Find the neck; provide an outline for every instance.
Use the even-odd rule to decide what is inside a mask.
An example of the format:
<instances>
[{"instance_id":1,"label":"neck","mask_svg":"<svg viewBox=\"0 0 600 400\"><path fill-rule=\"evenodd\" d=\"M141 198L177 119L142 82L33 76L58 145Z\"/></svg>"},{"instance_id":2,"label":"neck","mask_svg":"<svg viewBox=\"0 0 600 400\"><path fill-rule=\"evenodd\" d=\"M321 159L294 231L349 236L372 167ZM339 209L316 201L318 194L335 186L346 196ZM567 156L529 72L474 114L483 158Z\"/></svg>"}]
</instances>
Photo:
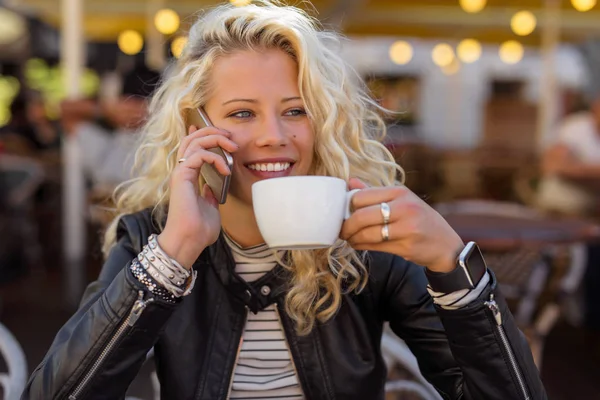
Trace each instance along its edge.
<instances>
[{"instance_id":1,"label":"neck","mask_svg":"<svg viewBox=\"0 0 600 400\"><path fill-rule=\"evenodd\" d=\"M252 206L247 204L242 203L239 199L229 196L226 203L219 207L222 226L225 232L236 242L244 248L253 246L263 244L264 240L261 235L255 218Z\"/></svg>"}]
</instances>

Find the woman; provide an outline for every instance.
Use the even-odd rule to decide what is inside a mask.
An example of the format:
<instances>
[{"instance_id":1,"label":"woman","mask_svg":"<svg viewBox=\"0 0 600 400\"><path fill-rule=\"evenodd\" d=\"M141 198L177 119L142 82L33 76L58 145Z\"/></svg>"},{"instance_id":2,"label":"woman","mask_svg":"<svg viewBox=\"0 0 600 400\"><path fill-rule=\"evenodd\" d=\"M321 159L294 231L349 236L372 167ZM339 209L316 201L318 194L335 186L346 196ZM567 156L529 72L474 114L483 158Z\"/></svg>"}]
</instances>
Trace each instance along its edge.
<instances>
[{"instance_id":1,"label":"woman","mask_svg":"<svg viewBox=\"0 0 600 400\"><path fill-rule=\"evenodd\" d=\"M546 399L527 344L497 290L493 274L471 263L472 286L446 292L433 289L460 288L455 258L465 245L447 223L406 188L394 183L399 169L378 139L385 133L377 108L333 49L337 36L317 30L315 22L297 9L260 1L260 5L218 7L199 20L190 31L189 42L173 73L154 95L137 160L139 178L125 186L117 203L121 215L106 232L107 259L98 280L89 286L78 311L59 332L49 352L31 378L23 398L121 399L153 347L163 399L281 398L334 399L383 399L386 371L379 346L385 321L405 340L419 360L423 374L446 399ZM338 244L326 251L296 251L285 255L281 266L263 242L252 211L251 184L271 176L331 175L347 180L351 189L362 189L353 197L354 214L344 223ZM232 180L226 204L218 205L209 188L198 184L200 166L208 161L224 174L230 173L224 161L205 149L218 145L233 154ZM217 128L186 128L187 114L201 106Z\"/></svg>"}]
</instances>

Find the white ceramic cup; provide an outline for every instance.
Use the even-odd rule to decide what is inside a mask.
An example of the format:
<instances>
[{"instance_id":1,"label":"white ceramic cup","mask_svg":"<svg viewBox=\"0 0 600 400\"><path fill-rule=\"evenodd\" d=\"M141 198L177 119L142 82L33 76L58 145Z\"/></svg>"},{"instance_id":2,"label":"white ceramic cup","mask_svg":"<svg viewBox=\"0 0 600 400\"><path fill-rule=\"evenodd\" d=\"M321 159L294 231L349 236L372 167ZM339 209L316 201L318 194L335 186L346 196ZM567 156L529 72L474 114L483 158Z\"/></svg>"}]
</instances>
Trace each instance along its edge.
<instances>
[{"instance_id":1,"label":"white ceramic cup","mask_svg":"<svg viewBox=\"0 0 600 400\"><path fill-rule=\"evenodd\" d=\"M351 216L350 205L352 196L359 190L348 191L346 182L339 178L319 176L293 176L267 179L254 183L252 187L253 208L259 229L267 245L271 248L283 250L294 250L326 248L332 246L339 237L343 221Z\"/></svg>"}]
</instances>

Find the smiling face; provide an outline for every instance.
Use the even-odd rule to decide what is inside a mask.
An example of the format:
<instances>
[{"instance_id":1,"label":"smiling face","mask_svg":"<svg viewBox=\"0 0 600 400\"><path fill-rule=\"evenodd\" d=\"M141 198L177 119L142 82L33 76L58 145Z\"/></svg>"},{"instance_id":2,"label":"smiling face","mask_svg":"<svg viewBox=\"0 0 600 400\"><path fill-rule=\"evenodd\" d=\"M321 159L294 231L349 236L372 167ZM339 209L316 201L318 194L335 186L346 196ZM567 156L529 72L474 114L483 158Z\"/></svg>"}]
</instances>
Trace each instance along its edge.
<instances>
[{"instance_id":1,"label":"smiling face","mask_svg":"<svg viewBox=\"0 0 600 400\"><path fill-rule=\"evenodd\" d=\"M260 51L241 51L219 58L215 63L211 78L212 89L211 94L205 106L205 110L214 125L219 128L231 132L233 141L241 147L233 156L234 163L229 194L246 204L251 204L251 187L254 182L275 177L306 175L310 172L314 155L314 134L303 103L298 86L298 69L294 60L283 51L276 49Z\"/></svg>"}]
</instances>

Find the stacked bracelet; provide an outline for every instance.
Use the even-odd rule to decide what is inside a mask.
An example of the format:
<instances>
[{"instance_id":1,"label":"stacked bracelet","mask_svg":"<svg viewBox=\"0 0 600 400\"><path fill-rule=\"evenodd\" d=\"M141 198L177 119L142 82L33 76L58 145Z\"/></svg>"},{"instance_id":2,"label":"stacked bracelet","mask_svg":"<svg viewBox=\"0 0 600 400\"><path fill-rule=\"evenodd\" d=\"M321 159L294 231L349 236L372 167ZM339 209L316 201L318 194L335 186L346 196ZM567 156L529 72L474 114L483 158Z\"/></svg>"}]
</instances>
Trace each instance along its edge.
<instances>
[{"instance_id":1,"label":"stacked bracelet","mask_svg":"<svg viewBox=\"0 0 600 400\"><path fill-rule=\"evenodd\" d=\"M137 258L132 261L130 268L133 275L136 279L147 287L150 292L151 292L162 300L171 303L175 303L176 297L166 289L163 287L147 273L146 269L140 264Z\"/></svg>"},{"instance_id":2,"label":"stacked bracelet","mask_svg":"<svg viewBox=\"0 0 600 400\"><path fill-rule=\"evenodd\" d=\"M152 234L148 239L148 243L138 255L137 259L147 274L163 288L169 292L176 298L188 295L193 288L197 274L196 271L190 272L175 260L169 257L160 247L156 239L156 234Z\"/></svg>"}]
</instances>

